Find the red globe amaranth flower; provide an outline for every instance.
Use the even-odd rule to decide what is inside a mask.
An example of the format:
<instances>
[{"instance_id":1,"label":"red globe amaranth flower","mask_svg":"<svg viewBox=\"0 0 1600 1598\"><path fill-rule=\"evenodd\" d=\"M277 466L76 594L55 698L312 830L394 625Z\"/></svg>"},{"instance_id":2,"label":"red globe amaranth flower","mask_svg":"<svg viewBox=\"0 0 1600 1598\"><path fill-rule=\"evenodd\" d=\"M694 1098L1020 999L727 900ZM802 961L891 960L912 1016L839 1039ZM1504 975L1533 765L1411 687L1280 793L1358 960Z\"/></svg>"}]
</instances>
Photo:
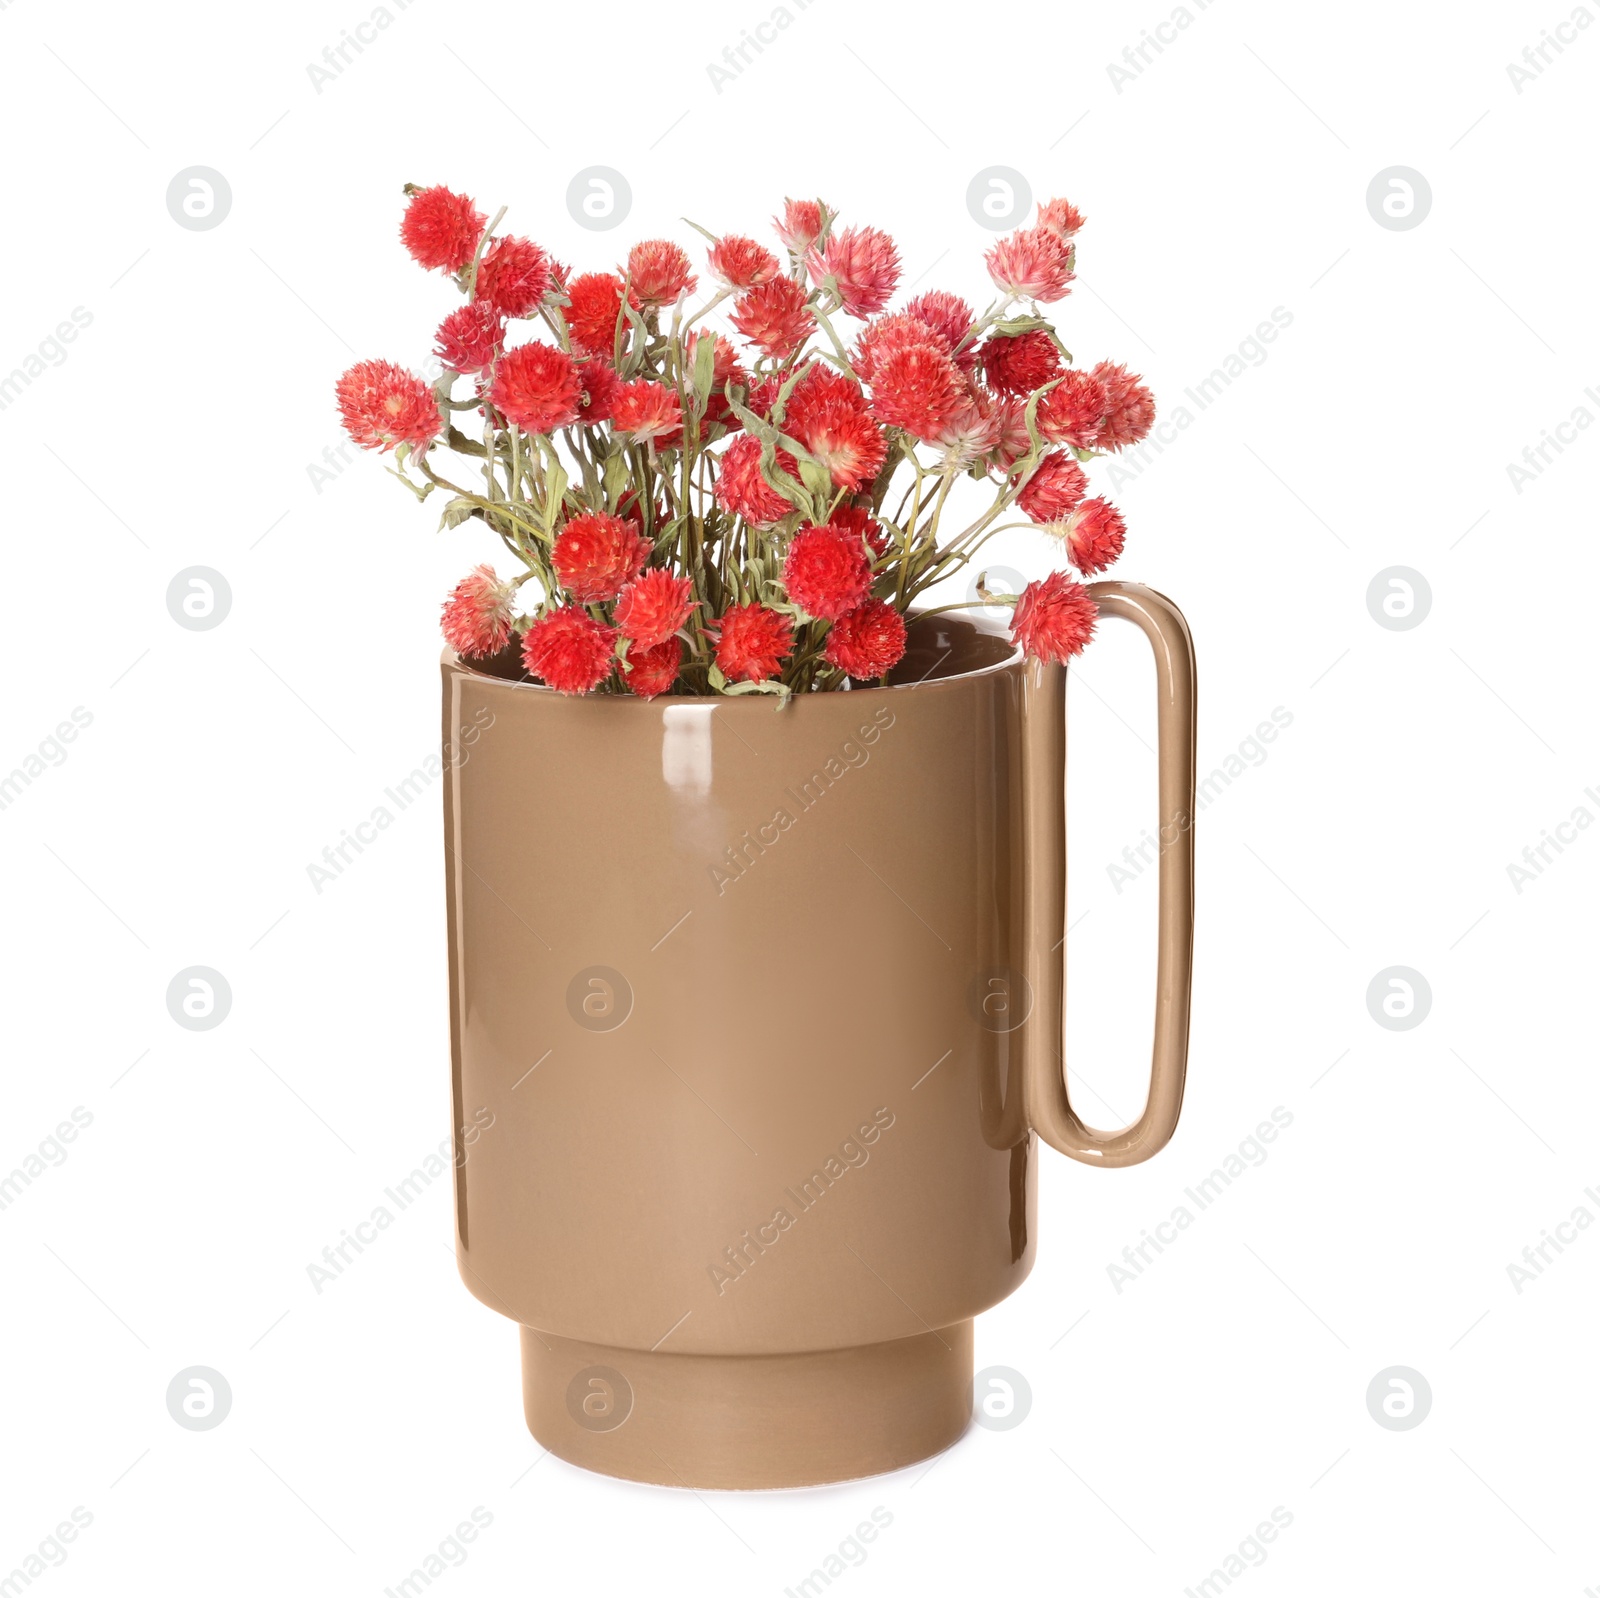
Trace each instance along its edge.
<instances>
[{"instance_id":1,"label":"red globe amaranth flower","mask_svg":"<svg viewBox=\"0 0 1600 1598\"><path fill-rule=\"evenodd\" d=\"M574 600L584 603L597 603L615 598L624 586L640 572L650 553L650 545L630 520L605 512L585 512L568 521L554 542L551 561L559 578Z\"/></svg>"},{"instance_id":2,"label":"red globe amaranth flower","mask_svg":"<svg viewBox=\"0 0 1600 1598\"><path fill-rule=\"evenodd\" d=\"M442 632L447 642L463 657L482 657L498 653L509 641L512 634L512 604L516 591L515 585L499 580L491 566L480 565L457 585L442 607Z\"/></svg>"},{"instance_id":3,"label":"red globe amaranth flower","mask_svg":"<svg viewBox=\"0 0 1600 1598\"><path fill-rule=\"evenodd\" d=\"M363 448L388 450L404 443L420 454L437 436L442 422L437 401L427 382L401 367L388 361L374 360L356 363L337 380L336 395L342 423L352 440Z\"/></svg>"},{"instance_id":4,"label":"red globe amaranth flower","mask_svg":"<svg viewBox=\"0 0 1600 1598\"><path fill-rule=\"evenodd\" d=\"M611 361L615 352L616 334L622 311L622 279L608 273L586 273L572 279L566 289L569 302L563 313L572 341L586 351ZM624 319L622 323L622 348L626 350L630 328Z\"/></svg>"},{"instance_id":5,"label":"red globe amaranth flower","mask_svg":"<svg viewBox=\"0 0 1600 1598\"><path fill-rule=\"evenodd\" d=\"M1032 657L1061 664L1082 651L1093 634L1099 610L1084 588L1061 572L1053 572L1043 580L1027 584L1017 601L1011 629L1012 639Z\"/></svg>"},{"instance_id":6,"label":"red globe amaranth flower","mask_svg":"<svg viewBox=\"0 0 1600 1598\"><path fill-rule=\"evenodd\" d=\"M829 663L843 670L852 678L867 680L882 677L904 656L906 645L906 626L901 614L885 601L869 598L863 604L840 617L829 632L824 653Z\"/></svg>"},{"instance_id":7,"label":"red globe amaranth flower","mask_svg":"<svg viewBox=\"0 0 1600 1598\"><path fill-rule=\"evenodd\" d=\"M1037 227L1051 233L1064 242L1070 241L1083 225L1085 219L1071 203L1064 199L1056 198L1038 204Z\"/></svg>"},{"instance_id":8,"label":"red globe amaranth flower","mask_svg":"<svg viewBox=\"0 0 1600 1598\"><path fill-rule=\"evenodd\" d=\"M806 290L790 278L780 277L750 290L736 301L730 320L734 328L765 354L783 360L801 346L816 328L816 319L806 302Z\"/></svg>"},{"instance_id":9,"label":"red globe amaranth flower","mask_svg":"<svg viewBox=\"0 0 1600 1598\"><path fill-rule=\"evenodd\" d=\"M1102 361L1091 369L1091 375L1104 385L1107 395L1107 410L1097 432L1096 447L1116 451L1137 443L1149 434L1154 421L1156 410L1153 394L1138 376L1128 372L1126 366L1108 361Z\"/></svg>"},{"instance_id":10,"label":"red globe amaranth flower","mask_svg":"<svg viewBox=\"0 0 1600 1598\"><path fill-rule=\"evenodd\" d=\"M505 325L498 312L486 302L476 301L462 305L445 317L436 332L435 355L443 365L455 371L466 374L482 371L491 365L504 339Z\"/></svg>"},{"instance_id":11,"label":"red globe amaranth flower","mask_svg":"<svg viewBox=\"0 0 1600 1598\"><path fill-rule=\"evenodd\" d=\"M614 400L611 418L613 433L642 441L657 440L665 447L681 442L683 418L682 408L676 393L659 383L647 379L621 383Z\"/></svg>"},{"instance_id":12,"label":"red globe amaranth flower","mask_svg":"<svg viewBox=\"0 0 1600 1598\"><path fill-rule=\"evenodd\" d=\"M826 620L836 619L865 601L871 586L871 566L863 538L852 530L832 523L823 526L803 525L792 538L784 564L783 579L789 598L810 616Z\"/></svg>"},{"instance_id":13,"label":"red globe amaranth flower","mask_svg":"<svg viewBox=\"0 0 1600 1598\"><path fill-rule=\"evenodd\" d=\"M697 280L686 252L675 243L665 240L648 240L635 245L629 253L626 272L632 290L642 306L658 306L673 303L681 293L694 291Z\"/></svg>"},{"instance_id":14,"label":"red globe amaranth flower","mask_svg":"<svg viewBox=\"0 0 1600 1598\"><path fill-rule=\"evenodd\" d=\"M1057 523L1083 499L1088 487L1088 479L1079 463L1065 451L1046 455L1017 497L1017 505L1036 523Z\"/></svg>"},{"instance_id":15,"label":"red globe amaranth flower","mask_svg":"<svg viewBox=\"0 0 1600 1598\"><path fill-rule=\"evenodd\" d=\"M869 414L859 385L824 366L817 365L795 386L786 404L783 430L802 444L828 470L834 486L854 490L872 482L883 465L887 450L886 440Z\"/></svg>"},{"instance_id":16,"label":"red globe amaranth flower","mask_svg":"<svg viewBox=\"0 0 1600 1598\"><path fill-rule=\"evenodd\" d=\"M899 312L878 318L865 328L859 338L851 362L853 370L862 381L871 384L880 361L894 350L913 345L932 345L948 355L951 347L944 334L931 324L906 312Z\"/></svg>"},{"instance_id":17,"label":"red globe amaranth flower","mask_svg":"<svg viewBox=\"0 0 1600 1598\"><path fill-rule=\"evenodd\" d=\"M571 268L565 263L552 256L548 256L548 266L551 288L565 295L571 275Z\"/></svg>"},{"instance_id":18,"label":"red globe amaranth flower","mask_svg":"<svg viewBox=\"0 0 1600 1598\"><path fill-rule=\"evenodd\" d=\"M1047 303L1061 299L1068 293L1073 276L1066 247L1056 235L1042 228L1019 231L997 242L986 255L990 278L1001 291Z\"/></svg>"},{"instance_id":19,"label":"red globe amaranth flower","mask_svg":"<svg viewBox=\"0 0 1600 1598\"><path fill-rule=\"evenodd\" d=\"M1029 453L1032 447L1026 424L1026 405L1020 398L1004 397L998 401L998 431L992 455L993 462L1008 472L1015 463Z\"/></svg>"},{"instance_id":20,"label":"red globe amaranth flower","mask_svg":"<svg viewBox=\"0 0 1600 1598\"><path fill-rule=\"evenodd\" d=\"M635 644L630 647L625 658L625 683L630 692L639 698L651 699L668 690L678 678L684 648L680 639L669 637L648 649Z\"/></svg>"},{"instance_id":21,"label":"red globe amaranth flower","mask_svg":"<svg viewBox=\"0 0 1600 1598\"><path fill-rule=\"evenodd\" d=\"M453 193L444 185L412 190L400 227L401 240L413 258L426 269L457 273L471 261L487 220L469 197Z\"/></svg>"},{"instance_id":22,"label":"red globe amaranth flower","mask_svg":"<svg viewBox=\"0 0 1600 1598\"><path fill-rule=\"evenodd\" d=\"M781 240L794 255L801 256L816 243L835 214L822 201L786 199L783 217L773 219L773 225Z\"/></svg>"},{"instance_id":23,"label":"red globe amaranth flower","mask_svg":"<svg viewBox=\"0 0 1600 1598\"><path fill-rule=\"evenodd\" d=\"M1036 424L1041 435L1050 442L1091 449L1097 441L1099 426L1106 413L1108 401L1105 385L1091 373L1069 368L1057 385L1041 398L1035 412Z\"/></svg>"},{"instance_id":24,"label":"red globe amaranth flower","mask_svg":"<svg viewBox=\"0 0 1600 1598\"><path fill-rule=\"evenodd\" d=\"M863 538L875 559L882 559L889 546L889 536L883 525L872 517L867 509L846 502L835 508L829 519L830 525L846 529Z\"/></svg>"},{"instance_id":25,"label":"red globe amaranth flower","mask_svg":"<svg viewBox=\"0 0 1600 1598\"><path fill-rule=\"evenodd\" d=\"M537 311L550 285L549 257L541 247L524 238L509 235L492 243L478 263L474 294L476 300L489 303L505 318L529 317Z\"/></svg>"},{"instance_id":26,"label":"red globe amaranth flower","mask_svg":"<svg viewBox=\"0 0 1600 1598\"><path fill-rule=\"evenodd\" d=\"M729 681L766 681L778 673L782 660L793 648L793 626L788 618L757 603L734 606L706 629L716 639L715 658L718 667Z\"/></svg>"},{"instance_id":27,"label":"red globe amaranth flower","mask_svg":"<svg viewBox=\"0 0 1600 1598\"><path fill-rule=\"evenodd\" d=\"M981 353L985 374L990 387L1000 394L1026 397L1061 373L1063 363L1058 348L1042 329L1034 329L1015 336L993 335L982 344Z\"/></svg>"},{"instance_id":28,"label":"red globe amaranth flower","mask_svg":"<svg viewBox=\"0 0 1600 1598\"><path fill-rule=\"evenodd\" d=\"M901 274L899 254L893 240L883 231L868 227L851 227L831 237L821 252L814 248L808 252L807 265L814 282L820 283L827 277L834 278L843 307L850 315L863 319L880 312L892 296Z\"/></svg>"},{"instance_id":29,"label":"red globe amaranth flower","mask_svg":"<svg viewBox=\"0 0 1600 1598\"><path fill-rule=\"evenodd\" d=\"M1124 547L1126 527L1121 511L1101 498L1083 500L1067 519L1065 535L1070 559L1082 574L1092 576L1106 569L1120 557Z\"/></svg>"},{"instance_id":30,"label":"red globe amaranth flower","mask_svg":"<svg viewBox=\"0 0 1600 1598\"><path fill-rule=\"evenodd\" d=\"M964 467L991 453L1001 437L1002 423L999 400L984 390L969 387L955 411L926 440L945 450L952 460Z\"/></svg>"},{"instance_id":31,"label":"red globe amaranth flower","mask_svg":"<svg viewBox=\"0 0 1600 1598\"><path fill-rule=\"evenodd\" d=\"M611 673L618 631L591 618L580 605L570 604L553 609L530 625L523 639L523 661L528 671L561 693L583 694L598 686Z\"/></svg>"},{"instance_id":32,"label":"red globe amaranth flower","mask_svg":"<svg viewBox=\"0 0 1600 1598\"><path fill-rule=\"evenodd\" d=\"M529 433L547 433L570 424L579 417L583 391L582 373L577 361L565 352L541 343L527 343L506 352L496 366L489 396L496 407L512 422Z\"/></svg>"},{"instance_id":33,"label":"red globe amaranth flower","mask_svg":"<svg viewBox=\"0 0 1600 1598\"><path fill-rule=\"evenodd\" d=\"M596 357L581 361L580 376L583 392L578 419L588 425L596 425L609 419L622 385L615 371L602 359Z\"/></svg>"},{"instance_id":34,"label":"red globe amaranth flower","mask_svg":"<svg viewBox=\"0 0 1600 1598\"><path fill-rule=\"evenodd\" d=\"M872 381L871 413L879 422L899 427L919 438L930 438L954 415L966 397L966 388L958 368L942 348L930 340L904 343L877 356Z\"/></svg>"},{"instance_id":35,"label":"red globe amaranth flower","mask_svg":"<svg viewBox=\"0 0 1600 1598\"><path fill-rule=\"evenodd\" d=\"M731 515L741 516L755 528L770 526L794 510L792 503L768 483L760 471L762 448L761 441L747 434L733 440L722 455L714 489L715 502ZM774 456L777 469L798 480L798 467L793 454L780 448Z\"/></svg>"},{"instance_id":36,"label":"red globe amaranth flower","mask_svg":"<svg viewBox=\"0 0 1600 1598\"><path fill-rule=\"evenodd\" d=\"M614 618L619 629L637 648L650 649L671 638L686 621L699 602L692 599L692 580L662 568L653 568L644 572L623 589L614 609Z\"/></svg>"},{"instance_id":37,"label":"red globe amaranth flower","mask_svg":"<svg viewBox=\"0 0 1600 1598\"><path fill-rule=\"evenodd\" d=\"M708 263L713 276L728 289L746 290L772 280L779 275L780 265L775 255L759 243L745 236L729 234L714 243L708 255Z\"/></svg>"},{"instance_id":38,"label":"red globe amaranth flower","mask_svg":"<svg viewBox=\"0 0 1600 1598\"><path fill-rule=\"evenodd\" d=\"M903 314L915 317L929 325L947 341L957 365L965 372L970 372L978 361L979 348L976 343L962 343L974 325L974 314L970 306L956 294L942 291L929 291L909 301L903 309Z\"/></svg>"}]
</instances>

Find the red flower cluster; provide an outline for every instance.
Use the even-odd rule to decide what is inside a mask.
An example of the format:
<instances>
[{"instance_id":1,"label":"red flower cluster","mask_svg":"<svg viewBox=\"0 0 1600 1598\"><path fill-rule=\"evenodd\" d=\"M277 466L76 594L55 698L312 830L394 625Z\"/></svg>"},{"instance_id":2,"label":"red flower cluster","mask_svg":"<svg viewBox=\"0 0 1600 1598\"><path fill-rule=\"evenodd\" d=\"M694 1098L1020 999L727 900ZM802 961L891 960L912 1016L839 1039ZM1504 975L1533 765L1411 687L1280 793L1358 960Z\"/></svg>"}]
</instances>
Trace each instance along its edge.
<instances>
[{"instance_id":1,"label":"red flower cluster","mask_svg":"<svg viewBox=\"0 0 1600 1598\"><path fill-rule=\"evenodd\" d=\"M486 524L526 567L509 581L480 565L444 601L443 633L463 659L483 659L519 643L528 673L560 693L796 692L881 681L905 655L911 608L934 583L961 576L1012 507L1056 541L1077 573L1090 578L1120 557L1127 532L1121 511L1090 491L1094 459L1138 445L1155 424L1154 400L1142 379L1115 361L1077 368L1040 310L1070 293L1083 217L1066 199L1042 200L1036 222L992 244L985 261L997 294L983 311L950 290L925 290L895 307L902 265L894 239L875 226L845 225L822 199L787 199L773 222L780 249L738 232L707 233L708 298L691 308L698 282L689 253L668 238L635 243L617 269L574 272L527 237L493 234L472 197L440 187L409 187L399 230L406 252L466 296L437 323L432 351L444 373L436 386L388 361L360 361L339 378L336 397L344 427L366 449L401 449L399 471L419 493L446 490L445 526ZM1055 571L1017 598L1012 635L1034 657L1063 662L1086 645L1097 613L1085 588ZM469 459L464 470L438 466L440 436ZM988 485L990 506L968 508L974 483ZM447 427L453 412L476 413L480 426ZM544 325L531 340L509 324L534 318Z\"/></svg>"}]
</instances>

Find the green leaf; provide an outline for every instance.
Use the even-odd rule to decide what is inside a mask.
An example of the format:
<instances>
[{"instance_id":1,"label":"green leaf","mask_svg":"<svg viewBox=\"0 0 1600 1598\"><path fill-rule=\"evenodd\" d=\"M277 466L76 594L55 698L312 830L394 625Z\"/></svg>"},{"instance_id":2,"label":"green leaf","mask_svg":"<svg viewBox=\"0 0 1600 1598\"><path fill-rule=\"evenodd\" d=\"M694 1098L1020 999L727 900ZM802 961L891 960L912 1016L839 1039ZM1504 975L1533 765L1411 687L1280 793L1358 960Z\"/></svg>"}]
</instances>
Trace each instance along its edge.
<instances>
[{"instance_id":1,"label":"green leaf","mask_svg":"<svg viewBox=\"0 0 1600 1598\"><path fill-rule=\"evenodd\" d=\"M831 498L833 490L831 475L827 469L811 458L797 460L802 482L814 500L826 504Z\"/></svg>"},{"instance_id":2,"label":"green leaf","mask_svg":"<svg viewBox=\"0 0 1600 1598\"><path fill-rule=\"evenodd\" d=\"M695 398L697 411L703 413L712 387L717 349L715 335L705 331L696 341L692 387Z\"/></svg>"},{"instance_id":3,"label":"green leaf","mask_svg":"<svg viewBox=\"0 0 1600 1598\"><path fill-rule=\"evenodd\" d=\"M713 661L708 667L708 680L711 686L719 692L724 691L728 686L726 677Z\"/></svg>"},{"instance_id":4,"label":"green leaf","mask_svg":"<svg viewBox=\"0 0 1600 1598\"><path fill-rule=\"evenodd\" d=\"M465 496L455 496L444 506L439 526L440 531L451 530L478 513L478 506L472 498Z\"/></svg>"}]
</instances>

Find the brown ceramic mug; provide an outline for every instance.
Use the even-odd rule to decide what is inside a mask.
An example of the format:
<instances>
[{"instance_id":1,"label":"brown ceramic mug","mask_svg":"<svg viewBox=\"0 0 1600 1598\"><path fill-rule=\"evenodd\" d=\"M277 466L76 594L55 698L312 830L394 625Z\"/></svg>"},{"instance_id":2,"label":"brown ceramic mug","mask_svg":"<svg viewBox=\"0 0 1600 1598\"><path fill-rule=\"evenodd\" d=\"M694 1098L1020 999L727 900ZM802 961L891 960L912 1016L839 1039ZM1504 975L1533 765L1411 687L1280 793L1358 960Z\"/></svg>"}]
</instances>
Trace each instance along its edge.
<instances>
[{"instance_id":1,"label":"brown ceramic mug","mask_svg":"<svg viewBox=\"0 0 1600 1598\"><path fill-rule=\"evenodd\" d=\"M1180 1111L1187 1047L1191 950L1195 679L1189 630L1172 602L1144 587L1112 582L1090 588L1104 615L1134 620L1153 645L1157 668L1162 839L1155 1039L1148 1103L1137 1122L1112 1134L1086 1127L1069 1103L1062 1057L1065 884L1065 668L1024 660L997 630L949 615L920 618L889 686L773 699L570 697L445 656L446 837L459 1268L471 1292L521 1325L525 1414L536 1439L561 1458L620 1477L700 1487L774 1487L839 1480L908 1465L954 1442L970 1419L973 1318L1019 1286L1035 1257L1035 1134L1077 1160L1109 1167L1145 1160L1169 1139Z\"/></svg>"}]
</instances>

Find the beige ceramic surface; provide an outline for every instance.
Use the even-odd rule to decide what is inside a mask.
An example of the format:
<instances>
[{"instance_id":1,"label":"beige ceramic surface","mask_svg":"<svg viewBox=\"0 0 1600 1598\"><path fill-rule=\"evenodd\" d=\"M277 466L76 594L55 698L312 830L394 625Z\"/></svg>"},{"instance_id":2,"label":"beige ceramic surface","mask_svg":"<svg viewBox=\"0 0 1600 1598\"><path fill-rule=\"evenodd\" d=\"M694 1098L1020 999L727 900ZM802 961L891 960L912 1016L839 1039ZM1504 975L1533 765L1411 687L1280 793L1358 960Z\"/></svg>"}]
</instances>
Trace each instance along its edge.
<instances>
[{"instance_id":1,"label":"beige ceramic surface","mask_svg":"<svg viewBox=\"0 0 1600 1598\"><path fill-rule=\"evenodd\" d=\"M1153 1088L1139 1122L1109 1135L1085 1127L1070 1108L1062 1073L1065 670L1019 659L1003 636L948 616L920 620L893 685L794 700L573 698L444 659L444 727L459 1265L470 1290L524 1327L525 1413L538 1441L566 1459L619 1476L696 1486L780 1486L845 1478L907 1464L953 1442L970 1414L971 1318L1018 1287L1034 1260L1036 1145L1029 1131L1089 1164L1128 1165L1160 1149L1177 1121L1186 1058L1191 914L1194 672L1187 630L1174 606L1151 590L1110 582L1092 588L1104 614L1135 620L1157 651L1164 840Z\"/></svg>"}]
</instances>

